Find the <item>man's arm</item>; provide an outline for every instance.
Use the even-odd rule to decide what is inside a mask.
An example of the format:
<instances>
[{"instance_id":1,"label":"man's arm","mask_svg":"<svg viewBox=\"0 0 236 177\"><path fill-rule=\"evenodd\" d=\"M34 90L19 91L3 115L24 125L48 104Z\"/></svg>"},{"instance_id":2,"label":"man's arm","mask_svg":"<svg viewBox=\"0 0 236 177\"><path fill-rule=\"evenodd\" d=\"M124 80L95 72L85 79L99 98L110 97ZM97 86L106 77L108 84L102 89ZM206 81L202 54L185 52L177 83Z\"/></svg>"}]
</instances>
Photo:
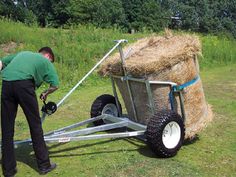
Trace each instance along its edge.
<instances>
[{"instance_id":1,"label":"man's arm","mask_svg":"<svg viewBox=\"0 0 236 177\"><path fill-rule=\"evenodd\" d=\"M58 89L58 87L54 86L50 86L49 88L42 93L41 92L40 98L41 100L46 101L48 95L52 93Z\"/></svg>"},{"instance_id":2,"label":"man's arm","mask_svg":"<svg viewBox=\"0 0 236 177\"><path fill-rule=\"evenodd\" d=\"M48 95L52 93L58 89L59 83L59 79L56 71L53 65L51 64L53 63L48 62L48 65L46 75L44 76L44 80L45 82L50 84L50 87L40 95L40 99L44 101L46 101Z\"/></svg>"},{"instance_id":3,"label":"man's arm","mask_svg":"<svg viewBox=\"0 0 236 177\"><path fill-rule=\"evenodd\" d=\"M1 71L3 69L14 59L17 54L12 54L14 55L9 55L3 58L2 57L0 64L1 62L0 67Z\"/></svg>"}]
</instances>

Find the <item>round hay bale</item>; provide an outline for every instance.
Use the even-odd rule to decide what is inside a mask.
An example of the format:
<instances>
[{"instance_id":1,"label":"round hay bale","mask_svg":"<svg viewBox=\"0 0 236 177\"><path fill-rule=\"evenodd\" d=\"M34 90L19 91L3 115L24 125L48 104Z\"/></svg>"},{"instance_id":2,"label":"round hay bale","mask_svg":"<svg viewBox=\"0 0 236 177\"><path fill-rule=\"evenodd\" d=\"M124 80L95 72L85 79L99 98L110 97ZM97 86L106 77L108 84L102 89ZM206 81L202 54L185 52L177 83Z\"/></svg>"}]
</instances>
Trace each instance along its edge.
<instances>
[{"instance_id":1,"label":"round hay bale","mask_svg":"<svg viewBox=\"0 0 236 177\"><path fill-rule=\"evenodd\" d=\"M145 38L130 46L135 49L130 53L128 58L126 59L125 68L129 75L136 78L144 78L150 81L169 81L174 82L180 85L192 80L199 75L199 67L197 57L197 55L201 54L201 45L199 40L196 36L184 35L176 35L178 36L167 37L157 37ZM192 138L205 127L212 118L212 112L210 107L205 100L205 98L201 80L198 80L196 83L185 88L183 92L184 103L186 118L185 127L186 125L186 134L185 138ZM147 124L152 113L145 84L133 81L129 81L130 86L137 116L137 122L144 124ZM151 84L151 86L154 102L155 111L170 109L170 104L169 95L170 89L168 86ZM119 58L119 53L116 54L104 64L102 66L98 72L102 75L116 75L123 76L122 64ZM118 79L115 79L117 85L121 93L130 119L135 120L135 117L126 83ZM178 96L175 94L175 99L176 105L175 110L181 115L180 105Z\"/></svg>"}]
</instances>

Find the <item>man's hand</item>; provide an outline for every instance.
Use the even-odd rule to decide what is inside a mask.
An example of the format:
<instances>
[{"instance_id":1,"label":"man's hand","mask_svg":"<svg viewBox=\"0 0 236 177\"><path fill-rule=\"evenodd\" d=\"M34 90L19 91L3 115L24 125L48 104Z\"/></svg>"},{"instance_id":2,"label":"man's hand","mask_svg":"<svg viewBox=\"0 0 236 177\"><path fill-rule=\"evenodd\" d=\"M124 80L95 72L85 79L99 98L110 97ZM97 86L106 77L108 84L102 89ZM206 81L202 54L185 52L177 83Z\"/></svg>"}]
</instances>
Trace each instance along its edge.
<instances>
[{"instance_id":1,"label":"man's hand","mask_svg":"<svg viewBox=\"0 0 236 177\"><path fill-rule=\"evenodd\" d=\"M46 101L48 93L47 95L47 91L44 92L40 94L40 98L42 101Z\"/></svg>"},{"instance_id":2,"label":"man's hand","mask_svg":"<svg viewBox=\"0 0 236 177\"><path fill-rule=\"evenodd\" d=\"M48 94L50 94L54 92L54 91L58 89L58 88L54 86L50 86L48 90L45 91L40 94L40 98L42 101L46 101Z\"/></svg>"}]
</instances>

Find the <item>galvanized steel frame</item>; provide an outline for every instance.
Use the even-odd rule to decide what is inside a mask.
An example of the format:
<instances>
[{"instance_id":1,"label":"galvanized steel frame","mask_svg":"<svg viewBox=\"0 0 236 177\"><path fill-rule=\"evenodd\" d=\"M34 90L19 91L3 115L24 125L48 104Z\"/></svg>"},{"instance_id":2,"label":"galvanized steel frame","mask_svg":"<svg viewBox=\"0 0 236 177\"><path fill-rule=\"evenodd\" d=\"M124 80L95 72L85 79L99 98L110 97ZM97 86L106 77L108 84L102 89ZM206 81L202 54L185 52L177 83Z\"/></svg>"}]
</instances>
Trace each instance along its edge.
<instances>
[{"instance_id":1,"label":"galvanized steel frame","mask_svg":"<svg viewBox=\"0 0 236 177\"><path fill-rule=\"evenodd\" d=\"M63 143L73 141L90 140L94 139L113 138L119 138L132 137L137 136L144 135L146 128L146 126L134 122L124 117L115 117L111 115L103 114L103 115L88 119L84 121L74 124L68 126L57 130L52 131L44 135L45 142L50 143L56 142ZM131 131L127 131L119 133L112 133L96 134L92 134L95 133L119 128L123 128L121 127L126 127L133 130ZM71 131L72 129L79 128L86 125L94 122L99 120L102 120L106 123L103 125L79 129L80 130L75 130ZM17 148L18 145L33 143L31 139L28 139L20 141L15 141L14 144Z\"/></svg>"}]
</instances>

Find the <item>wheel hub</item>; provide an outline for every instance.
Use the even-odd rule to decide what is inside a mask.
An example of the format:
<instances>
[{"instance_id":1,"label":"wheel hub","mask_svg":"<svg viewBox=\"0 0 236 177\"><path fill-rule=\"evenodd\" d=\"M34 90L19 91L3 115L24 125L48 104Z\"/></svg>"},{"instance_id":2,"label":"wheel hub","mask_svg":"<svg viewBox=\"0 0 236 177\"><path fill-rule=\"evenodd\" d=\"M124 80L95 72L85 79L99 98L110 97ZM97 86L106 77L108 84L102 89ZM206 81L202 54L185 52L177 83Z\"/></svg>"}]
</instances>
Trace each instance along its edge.
<instances>
[{"instance_id":1,"label":"wheel hub","mask_svg":"<svg viewBox=\"0 0 236 177\"><path fill-rule=\"evenodd\" d=\"M112 115L117 117L118 116L118 112L117 108L115 104L110 104L112 103L108 104L105 106L104 107L102 111L102 114L107 114Z\"/></svg>"},{"instance_id":2,"label":"wheel hub","mask_svg":"<svg viewBox=\"0 0 236 177\"><path fill-rule=\"evenodd\" d=\"M180 140L181 136L181 132L180 127L177 122L173 121L172 121L168 123L165 127L163 131L162 137L163 143L164 144L166 148L170 149L175 148L178 144Z\"/></svg>"}]
</instances>

